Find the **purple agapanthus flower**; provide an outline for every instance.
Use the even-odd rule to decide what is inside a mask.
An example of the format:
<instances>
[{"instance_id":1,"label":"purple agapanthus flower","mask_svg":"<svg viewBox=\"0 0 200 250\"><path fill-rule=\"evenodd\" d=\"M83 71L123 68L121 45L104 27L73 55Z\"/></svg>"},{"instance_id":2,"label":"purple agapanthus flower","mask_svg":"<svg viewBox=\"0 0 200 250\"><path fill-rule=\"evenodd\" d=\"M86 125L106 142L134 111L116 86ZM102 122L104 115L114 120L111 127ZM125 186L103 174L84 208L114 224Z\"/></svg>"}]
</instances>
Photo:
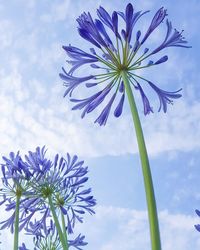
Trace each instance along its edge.
<instances>
[{"instance_id":1,"label":"purple agapanthus flower","mask_svg":"<svg viewBox=\"0 0 200 250\"><path fill-rule=\"evenodd\" d=\"M85 236L84 236L80 234L73 240L69 240L69 247L70 247L72 246L78 250L82 250L83 249L82 247L87 245L88 243L83 240L85 240Z\"/></svg>"},{"instance_id":2,"label":"purple agapanthus flower","mask_svg":"<svg viewBox=\"0 0 200 250\"><path fill-rule=\"evenodd\" d=\"M3 158L4 162L1 164L2 178L1 178L3 186L0 190L0 196L1 198L0 205L5 205L5 210L11 213L9 217L5 220L0 222L0 230L7 228L10 228L12 234L14 231L15 209L16 207L16 197L20 197L20 207L24 201L23 197L27 194L27 184L30 179L31 179L32 175L32 174L27 164L22 159L19 152L15 153L11 152L8 157L3 156Z\"/></svg>"},{"instance_id":3,"label":"purple agapanthus flower","mask_svg":"<svg viewBox=\"0 0 200 250\"><path fill-rule=\"evenodd\" d=\"M46 227L38 221L35 220L35 222L30 224L28 228L26 228L26 231L28 235L32 235L34 244L35 245L34 250L48 249L49 250L59 250L63 249L58 235L56 229L55 225L51 219ZM84 249L82 247L88 244L88 243L84 241L85 238L86 237L80 234L74 239L69 239L68 242L68 246L80 250Z\"/></svg>"},{"instance_id":4,"label":"purple agapanthus flower","mask_svg":"<svg viewBox=\"0 0 200 250\"><path fill-rule=\"evenodd\" d=\"M189 48L185 39L180 32L172 28L171 22L166 18L167 10L162 7L155 13L149 26L144 34L135 27L138 21L150 11L136 11L130 2L126 7L125 12L114 11L111 15L101 6L97 11L98 19L93 19L90 13L83 13L77 18L78 26L78 31L81 37L89 42L95 47L90 49L90 53L73 46L63 46L63 48L71 60L67 61L72 65L71 69L67 72L64 68L60 76L64 82L66 89L64 96L68 95L71 97L75 88L84 85L88 88L98 87L98 91L83 99L71 98L70 100L74 103L73 110L82 110L82 118L95 109L104 102L106 103L96 121L100 125L105 125L109 116L112 111L112 107L114 106L113 112L115 117L119 117L122 113L125 99L125 91L124 84L122 80L122 72L126 72L128 76L130 85L140 94L143 104L145 116L153 111L143 85L145 85L155 91L159 99L160 103L158 111L167 111L167 104L172 104L173 100L181 97L180 90L174 91L168 91L158 88L155 84L139 75L139 70L157 65L165 62L169 59L167 55L158 56L158 59L154 61L150 60L151 56L159 52L163 52L165 48L172 47L180 47ZM160 45L153 49L146 48L145 44L151 35L165 20L166 19L166 35ZM81 66L84 72L90 72L82 77L77 75ZM121 29L121 22L125 27ZM86 68L88 64L91 68Z\"/></svg>"},{"instance_id":5,"label":"purple agapanthus flower","mask_svg":"<svg viewBox=\"0 0 200 250\"><path fill-rule=\"evenodd\" d=\"M45 157L45 151L37 148L35 152L30 152L26 159L33 171L37 170L35 179L33 178L30 186L32 191L32 198L27 199L22 205L27 209L28 209L29 213L23 220L24 225L29 223L33 216L36 210L43 214L40 224L45 224L46 220L49 216L48 197L50 196L54 203L55 208L61 211L66 218L67 224L66 222L68 233L73 233L73 229L76 221L82 222L82 216L85 212L94 213L93 207L96 205L96 201L91 194L91 188L83 188L88 179L87 175L88 171L88 167L84 166L83 167L84 161L78 161L78 157L76 155L72 157L67 153L66 159L57 154L52 162ZM42 168L42 176L40 173ZM30 196L31 198L31 191Z\"/></svg>"},{"instance_id":6,"label":"purple agapanthus flower","mask_svg":"<svg viewBox=\"0 0 200 250\"><path fill-rule=\"evenodd\" d=\"M12 193L16 193L20 187L23 189L24 182L29 179L30 179L31 175L31 173L26 163L24 162L19 154L19 152L16 154L12 152L9 154L9 158L3 156L4 163L1 164L2 175L3 175L2 179L3 187L2 191L10 191L10 196L12 196Z\"/></svg>"},{"instance_id":7,"label":"purple agapanthus flower","mask_svg":"<svg viewBox=\"0 0 200 250\"><path fill-rule=\"evenodd\" d=\"M83 215L86 213L94 214L93 208L96 204L96 201L91 194L91 188L85 187L87 180L88 167L84 165L84 161L79 161L76 155L72 157L67 153L66 158L60 157L57 153L52 162L46 155L46 151L45 147L37 147L34 152L30 152L22 159L18 151L18 154L10 153L10 158L3 157L5 163L1 164L2 168L2 180L4 187L0 191L1 198L0 205L4 205L6 211L10 212L10 217L5 220L0 222L0 229L10 228L12 234L14 231L16 202L16 197L20 191L19 214L19 232L24 228L30 233L30 226L36 235L42 227L43 231L47 230L47 226L48 222L52 216L48 200L49 196L50 197L57 212L59 213L63 213L66 223L66 229L69 233L73 233L73 229L76 221L83 222ZM37 222L33 222L36 217L37 217Z\"/></svg>"},{"instance_id":8,"label":"purple agapanthus flower","mask_svg":"<svg viewBox=\"0 0 200 250\"><path fill-rule=\"evenodd\" d=\"M50 161L45 158L45 147L41 148L37 147L36 152L29 152L29 158L25 157L25 160L21 157L19 152L15 153L11 152L8 157L3 156L4 163L1 164L3 188L0 190L0 194L2 199L0 205L5 205L5 211L10 212L10 216L5 220L0 222L0 229L10 228L12 234L14 231L15 216L16 202L16 196L20 197L19 204L19 231L21 231L32 219L34 215L38 212L40 212L42 220L45 221L48 216L49 218L48 207L47 205L35 196L35 191L31 185L35 180L39 181L46 172L49 171L51 165Z\"/></svg>"}]
</instances>

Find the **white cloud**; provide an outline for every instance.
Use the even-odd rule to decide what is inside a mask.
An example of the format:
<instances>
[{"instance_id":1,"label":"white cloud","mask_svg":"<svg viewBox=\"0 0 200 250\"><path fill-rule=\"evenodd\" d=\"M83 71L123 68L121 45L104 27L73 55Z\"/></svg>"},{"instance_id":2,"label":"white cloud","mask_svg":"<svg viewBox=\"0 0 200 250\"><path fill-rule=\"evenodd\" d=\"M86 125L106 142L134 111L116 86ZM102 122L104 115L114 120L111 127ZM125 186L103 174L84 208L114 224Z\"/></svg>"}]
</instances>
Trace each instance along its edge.
<instances>
[{"instance_id":1,"label":"white cloud","mask_svg":"<svg viewBox=\"0 0 200 250\"><path fill-rule=\"evenodd\" d=\"M47 13L49 14L45 13L41 16L41 20L42 20L46 22L50 22L55 21L53 22L65 20L69 12L70 4L71 1L69 0L65 0L63 1L59 1L61 2L55 1L56 3L51 4L51 7L49 12Z\"/></svg>"},{"instance_id":2,"label":"white cloud","mask_svg":"<svg viewBox=\"0 0 200 250\"><path fill-rule=\"evenodd\" d=\"M69 100L62 98L63 92L62 84L60 79L47 82L46 78L55 70L55 75L59 73L57 65L60 61L61 55L59 40L54 39L67 39L65 43L71 43L70 37L78 44L78 35L76 31L76 18L84 11L88 10L94 12L98 6L102 5L111 11L111 4L107 1L81 1L71 2L67 0L50 3L48 8L42 11L41 18L36 15L36 9L40 7L39 2L32 0L27 3L32 17L18 24L16 19L0 19L0 41L2 54L6 59L1 61L0 78L0 136L1 140L0 149L1 155L7 154L12 150L26 152L33 149L37 146L47 145L50 152L58 152L63 154L68 152L90 157L106 155L118 155L138 152L132 121L129 113L125 112L121 118L117 119L110 117L106 127L100 127L92 123L99 113L94 112L83 120L79 117L81 113L72 111ZM149 153L153 156L166 151L172 152L171 157L175 157L173 151L187 151L200 149L200 101L194 101L197 96L195 83L189 82L190 78L184 76L184 72L190 72L195 82L199 83L198 71L191 59L184 57L173 50L166 68L158 76L156 71L151 74L160 82L165 79L166 84L174 79L180 84L185 83L185 90L184 97L180 100L176 100L174 106L170 107L167 114L154 114L144 118L141 113L142 109L140 104L139 110L142 118L142 123ZM92 224L83 224L84 231L88 234L94 246L92 249L105 250L121 249L126 250L147 250L149 246L148 229L146 212L112 207L98 207L97 215L92 218ZM193 225L199 222L196 218L182 214L171 215L167 210L160 213L163 250L195 250L200 248L199 234L194 230ZM66 26L67 32L61 37L52 29L50 34L46 33L45 21L47 26L55 23ZM187 32L191 27L193 37L197 34L196 25L198 18L189 14L190 18L184 20ZM155 1L142 1L137 1L136 6L137 10L155 7ZM125 8L126 3L118 1L114 3L116 9L121 9L122 4ZM9 245L12 240L10 233L6 232L4 237ZM196 8L198 12L196 1L192 1L192 8L189 4L191 14ZM46 72L38 77L36 70L36 65ZM72 25L74 29L75 38L69 32ZM173 199L179 199L183 192ZM182 21L186 12L182 12ZM97 241L99 248L94 248ZM36 20L44 21L38 24ZM43 44L42 35L45 39ZM21 11L27 9L23 7ZM10 245L6 248L11 249Z\"/></svg>"},{"instance_id":3,"label":"white cloud","mask_svg":"<svg viewBox=\"0 0 200 250\"><path fill-rule=\"evenodd\" d=\"M174 150L188 151L196 149L200 147L200 141L195 139L200 137L200 103L196 102L189 104L183 100L178 100L174 106L172 111L171 109L167 114L160 114L152 116L148 118L144 122L145 131L147 136L147 142L150 153L156 154L160 152ZM159 115L159 118L155 117Z\"/></svg>"},{"instance_id":4,"label":"white cloud","mask_svg":"<svg viewBox=\"0 0 200 250\"><path fill-rule=\"evenodd\" d=\"M10 46L11 46L13 39L13 27L10 21L8 20L0 20L0 42L1 46L0 49L2 50L9 47Z\"/></svg>"},{"instance_id":5,"label":"white cloud","mask_svg":"<svg viewBox=\"0 0 200 250\"><path fill-rule=\"evenodd\" d=\"M76 224L75 236L80 233L86 236L86 239L89 243L87 247L87 250L132 250L151 250L150 245L149 228L147 216L147 211L134 210L120 207L106 206L99 206L95 209L96 214L92 216L90 215L86 216L83 224ZM165 250L170 250L174 249L179 250L198 250L200 247L200 240L199 233L195 230L194 225L199 223L199 219L197 216L193 216L180 213L173 214L166 210L159 212L160 234L161 234L162 248ZM2 246L11 249L13 242L13 237L9 230L4 230L2 234L5 237L1 238ZM32 240L30 241L31 237L27 236L26 237L23 231L20 235L20 242L26 242L27 247L32 246ZM1 210L0 222L9 216L6 212Z\"/></svg>"},{"instance_id":6,"label":"white cloud","mask_svg":"<svg viewBox=\"0 0 200 250\"><path fill-rule=\"evenodd\" d=\"M62 98L64 90L61 80L55 77L59 72L57 66L62 60L62 50L59 42L53 39L48 42L48 47L44 44L39 43L41 34L44 35L45 26L41 29L37 25L29 24L33 28L30 33L24 28L19 27L15 22L7 20L3 22L0 38L4 47L9 46L14 40L14 48L21 51L24 48L26 56L11 52L8 57L9 59L9 66L2 63L0 74L0 84L1 88L0 97L0 109L1 113L0 124L0 134L2 142L0 148L1 154L6 154L11 150L19 150L26 151L34 148L38 145L45 145L54 152L57 151L63 153L67 151L84 156L118 155L122 154L138 152L132 121L129 111L124 113L119 119L114 119L112 113L105 128L92 123L99 114L99 110L93 112L87 116L82 120L78 111L71 111L71 105L69 100ZM195 140L200 137L200 103L192 101L196 95L196 88L184 79L184 72L193 68L194 64L191 60L185 64L185 60L181 61L180 54L173 53L170 64L167 64L164 72L158 76L156 71L152 73L161 83L165 79L170 82L173 76L178 83L184 81L186 86L185 95L181 100L176 100L174 106L169 108L168 114L154 114L145 118L141 113L142 108L139 104L139 112L142 119L142 123L149 153L153 155L168 151L178 150L187 151L200 148L200 140ZM83 5L81 1L72 4L69 0L53 3L49 7L49 14L55 22L64 21L69 29L72 19L75 24L75 19L80 13L86 9L94 11L99 5L105 3L105 7L109 9L111 5L107 2L101 1L96 2L92 1L88 1ZM153 1L137 2L137 8L141 8L154 7ZM14 39L11 31L20 29L21 35ZM45 73L38 75L35 69L36 65ZM125 3L116 3L116 8L121 8ZM32 1L31 7L37 8L36 2ZM179 67L177 68L175 63L179 60ZM174 77L170 72L174 73L174 67L176 70ZM136 99L137 103L141 104L141 100ZM52 80L47 79L49 75L52 76ZM56 33L50 38L57 36ZM144 6L139 6L143 2Z\"/></svg>"},{"instance_id":7,"label":"white cloud","mask_svg":"<svg viewBox=\"0 0 200 250\"><path fill-rule=\"evenodd\" d=\"M71 111L70 105L68 100L62 98L63 87L56 86L51 89L45 84L35 79L30 79L30 82L23 82L23 78L16 68L7 76L3 71L1 74L1 89L0 98L1 104L0 108L1 114L1 119L0 132L2 140L0 148L2 154L18 148L26 151L30 149L34 149L37 145L45 145L52 150L64 153L68 151L84 156L118 155L128 153L136 153L138 150L131 117L125 114L120 118L116 119L111 116L106 127L102 127L92 124L98 112L93 112L92 116L87 116L82 120L78 111ZM169 112L165 114L160 113L145 117L142 120L148 150L150 154L155 155L163 152L177 150L188 151L196 149L200 147L200 140L195 140L200 137L200 103L196 102L189 105L183 100L178 100L173 107L169 107Z\"/></svg>"},{"instance_id":8,"label":"white cloud","mask_svg":"<svg viewBox=\"0 0 200 250\"><path fill-rule=\"evenodd\" d=\"M72 3L70 0L63 0L61 1L56 1L50 5L50 10L48 14L46 13L42 14L41 16L41 20L43 20L45 22L50 22L63 21L67 19L68 21L65 25L69 27L73 22L74 25L76 21L75 21L78 16L84 11L94 10L99 6L102 1L100 0L95 2L91 0L87 1L84 2L84 6L83 3L81 1L77 1Z\"/></svg>"},{"instance_id":9,"label":"white cloud","mask_svg":"<svg viewBox=\"0 0 200 250\"><path fill-rule=\"evenodd\" d=\"M89 219L90 222L86 222L81 226L79 231L81 231L85 233L89 242L88 249L107 250L150 250L150 245L149 232L147 218L147 213L144 211L140 211L116 207L99 206L93 218ZM198 250L200 246L200 240L199 233L194 228L194 224L198 223L198 218L183 214L171 214L167 210L159 213L161 237L162 241L162 248L165 250L170 250L174 249L179 250Z\"/></svg>"}]
</instances>

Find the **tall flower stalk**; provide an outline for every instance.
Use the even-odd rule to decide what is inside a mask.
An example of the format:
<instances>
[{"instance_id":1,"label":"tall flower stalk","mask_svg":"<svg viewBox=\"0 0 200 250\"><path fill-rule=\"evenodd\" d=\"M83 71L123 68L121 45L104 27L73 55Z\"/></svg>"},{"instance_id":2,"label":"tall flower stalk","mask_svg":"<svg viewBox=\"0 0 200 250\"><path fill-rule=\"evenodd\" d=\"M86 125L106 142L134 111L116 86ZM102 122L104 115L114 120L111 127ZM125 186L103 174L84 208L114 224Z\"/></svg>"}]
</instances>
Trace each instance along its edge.
<instances>
[{"instance_id":1,"label":"tall flower stalk","mask_svg":"<svg viewBox=\"0 0 200 250\"><path fill-rule=\"evenodd\" d=\"M63 248L64 249L68 250L69 249L68 244L67 240L66 242L66 238L65 236L66 232L63 232L60 225L55 209L52 201L52 199L49 195L48 200L49 204L51 212L52 212L52 214L54 221L59 237L60 240Z\"/></svg>"},{"instance_id":2,"label":"tall flower stalk","mask_svg":"<svg viewBox=\"0 0 200 250\"><path fill-rule=\"evenodd\" d=\"M126 71L122 73L122 79L123 79L130 106L131 111L133 120L135 126L135 130L137 138L140 157L141 162L145 188L147 204L148 208L148 213L150 228L151 239L152 245L152 249L156 250L157 249L161 249L161 245L159 229L158 217L157 212L156 203L153 184L149 162L148 156L147 152L144 138L142 128L137 109L133 94L129 84L127 75Z\"/></svg>"},{"instance_id":3,"label":"tall flower stalk","mask_svg":"<svg viewBox=\"0 0 200 250\"><path fill-rule=\"evenodd\" d=\"M26 189L26 183L30 178L31 173L30 172L27 166L22 160L18 151L16 155L12 152L11 152L8 158L4 157L3 158L4 162L1 166L2 174L3 175L2 180L3 187L0 191L0 195L3 198L0 204L6 204L6 210L9 211L15 210L14 211L9 219L3 222L1 222L2 226L1 229L4 229L5 227L9 227L11 228L11 232L14 233L14 244L13 248L14 250L18 250L19 240L19 235L20 213L20 207L21 199L24 194L24 190Z\"/></svg>"},{"instance_id":4,"label":"tall flower stalk","mask_svg":"<svg viewBox=\"0 0 200 250\"><path fill-rule=\"evenodd\" d=\"M14 237L14 250L18 250L19 233L19 210L20 196L18 196L16 197L16 201L15 216L15 222Z\"/></svg>"},{"instance_id":5,"label":"tall flower stalk","mask_svg":"<svg viewBox=\"0 0 200 250\"><path fill-rule=\"evenodd\" d=\"M102 6L97 11L98 19L93 19L90 13L85 12L77 18L78 26L78 31L80 36L92 44L96 48L91 48L89 53L71 45L63 46L63 48L70 59L68 62L73 66L68 70L64 69L60 76L64 81L65 90L64 97L69 96L71 102L75 103L71 110L82 110L82 118L103 104L107 99L107 103L103 108L100 114L95 121L101 126L106 124L112 109L115 105L113 112L116 118L122 115L125 98L127 96L131 111L135 128L138 144L144 180L148 210L150 229L152 250L161 250L161 245L155 197L148 156L146 148L142 129L134 97L133 91L138 92L142 99L144 114L146 115L154 112L149 100L145 92L145 88L149 88L153 90L158 97L160 105L158 111L162 110L166 113L168 104L172 104L173 100L181 97L180 93L181 89L174 91L167 91L158 87L151 81L140 75L141 69L149 69L157 65L167 62L169 56L161 54L157 59L151 60L152 57L163 52L165 48L174 47L180 47L189 48L186 41L180 32L173 28L171 23L167 18L166 23L166 34L161 43L153 49L146 48L146 43L153 33L163 22L167 15L167 10L162 7L155 13L150 24L144 34L136 28L137 22L150 11L140 11L136 12L131 3L126 6L125 12L115 11L110 15ZM77 87L85 85L89 90L98 87L97 92L83 99L72 98L72 94ZM92 72L88 75L80 76L80 67L83 67L84 72ZM90 69L85 70L88 64ZM125 27L120 29L124 23Z\"/></svg>"}]
</instances>

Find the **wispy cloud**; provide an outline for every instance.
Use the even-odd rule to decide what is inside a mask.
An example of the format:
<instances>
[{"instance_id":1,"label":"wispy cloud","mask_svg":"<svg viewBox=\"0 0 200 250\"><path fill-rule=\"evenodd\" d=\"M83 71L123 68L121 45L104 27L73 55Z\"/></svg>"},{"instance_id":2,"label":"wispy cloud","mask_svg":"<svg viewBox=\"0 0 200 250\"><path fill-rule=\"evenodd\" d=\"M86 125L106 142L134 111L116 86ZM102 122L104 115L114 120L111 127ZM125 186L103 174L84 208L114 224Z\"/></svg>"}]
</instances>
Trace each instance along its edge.
<instances>
[{"instance_id":1,"label":"wispy cloud","mask_svg":"<svg viewBox=\"0 0 200 250\"><path fill-rule=\"evenodd\" d=\"M147 220L147 212L145 211L127 209L127 208L108 206L99 206L96 210L96 215L87 217L84 223L77 225L76 232L75 234L81 233L86 235L86 239L89 243L87 247L88 250L132 250L146 250L150 249L149 228ZM197 217L183 214L174 214L170 213L166 210L159 212L161 238L163 249L168 250L176 249L177 250L196 250L200 248L200 242L199 233L194 229L194 224L200 223L199 222ZM13 242L13 236L8 229L6 230L2 239L2 246L11 249ZM20 242L26 242L29 249L32 245L32 237L21 234ZM8 216L6 212L1 213L0 220L4 220Z\"/></svg>"},{"instance_id":2,"label":"wispy cloud","mask_svg":"<svg viewBox=\"0 0 200 250\"><path fill-rule=\"evenodd\" d=\"M134 210L117 207L111 207L99 206L95 217L91 219L89 223L86 223L81 226L82 231L85 231L88 239L90 243L87 249L110 250L146 250L150 249L150 245L149 232L147 220L147 213L143 211ZM199 234L194 228L194 224L197 223L197 218L183 214L171 214L166 210L159 213L162 244L163 249L168 250L174 249L179 250L184 250L199 249L200 245ZM95 224L95 227L91 226Z\"/></svg>"},{"instance_id":3,"label":"wispy cloud","mask_svg":"<svg viewBox=\"0 0 200 250\"><path fill-rule=\"evenodd\" d=\"M87 1L84 5L79 1L75 2L66 1L57 1L48 5L44 2L43 8L39 9L39 4L32 0L30 5L24 5L25 9L34 9L30 18L22 25L15 16L7 16L2 19L0 40L2 40L3 48L12 46L2 54L4 60L1 63L0 78L1 90L0 94L1 106L1 137L3 141L0 147L2 154L12 148L28 149L45 144L54 151L64 152L69 151L85 156L117 155L137 152L137 146L130 115L127 105L123 116L119 119L110 118L108 124L104 129L93 124L94 114L89 115L82 121L79 112L72 112L70 102L62 98L64 90L62 82L58 77L61 65L65 64L61 44L64 40L69 43L77 40L78 36L75 27L75 18L85 10L94 10L101 4L105 4L106 8L111 9L111 4L104 1ZM155 109L155 114L144 118L142 113L141 100L136 97L143 124L149 152L155 155L163 152L176 150L189 151L200 147L200 140L195 139L199 137L200 125L200 103L198 99L198 88L193 79L199 80L198 73L194 60L188 60L187 56L182 56L178 50L172 50L171 55L171 61L167 62L162 74L158 74L159 69L151 72L147 72L147 76L167 90L175 90L184 84L184 98L176 101L173 107L170 106L167 115L161 113L157 114ZM151 1L137 1L137 8L158 7ZM41 19L42 14L49 15L49 23ZM125 7L125 3L117 2L116 9ZM159 105L158 101L152 96L153 103ZM85 97L83 92L77 94ZM188 25L191 20L187 19Z\"/></svg>"}]
</instances>

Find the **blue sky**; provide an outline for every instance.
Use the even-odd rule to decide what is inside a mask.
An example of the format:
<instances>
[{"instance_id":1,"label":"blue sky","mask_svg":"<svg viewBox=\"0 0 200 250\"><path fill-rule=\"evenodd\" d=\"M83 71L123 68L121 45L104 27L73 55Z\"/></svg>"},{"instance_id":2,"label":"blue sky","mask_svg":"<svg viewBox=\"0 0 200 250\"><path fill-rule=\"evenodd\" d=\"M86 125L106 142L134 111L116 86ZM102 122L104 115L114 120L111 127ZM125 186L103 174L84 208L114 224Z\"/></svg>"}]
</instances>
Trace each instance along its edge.
<instances>
[{"instance_id":1,"label":"blue sky","mask_svg":"<svg viewBox=\"0 0 200 250\"><path fill-rule=\"evenodd\" d=\"M110 117L106 127L100 127L93 123L98 114L94 112L82 120L79 112L71 112L71 106L68 100L63 98L64 88L58 76L62 66L67 67L65 63L66 57L60 46L71 44L87 50L89 45L78 36L76 18L84 11L91 11L95 16L95 10L102 4L108 11L123 10L129 1L105 1L57 0L53 1L19 0L0 0L0 112L0 134L1 138L0 155L6 155L11 151L21 150L22 154L30 150L34 150L36 146L47 146L50 157L57 152L63 155L67 152L78 155L84 159L90 170L90 184L98 202L95 216L88 216L82 225L78 225L77 232L85 234L89 244L87 250L150 250L145 198L137 145L129 111L127 103L122 118L117 119ZM193 225L200 222L194 212L196 208L200 208L200 196L198 188L200 173L200 118L199 51L200 38L199 34L200 12L200 2L196 0L185 1L137 0L131 2L137 10L152 10L142 24L147 25L154 12L162 6L168 9L169 18L178 30L184 29L184 35L193 49L180 49L173 48L165 52L169 55L169 61L149 72L143 72L160 87L172 91L182 87L183 97L175 101L173 106L169 107L167 114L157 113L144 117L140 100L136 95L136 99L142 122L151 164L159 213L163 250L200 250L200 234L195 230ZM3 231L1 237L2 249L12 249L12 237L9 231ZM151 40L153 45L159 38L162 31ZM156 99L152 98L152 103L158 104ZM1 208L1 217L6 216Z\"/></svg>"}]
</instances>

